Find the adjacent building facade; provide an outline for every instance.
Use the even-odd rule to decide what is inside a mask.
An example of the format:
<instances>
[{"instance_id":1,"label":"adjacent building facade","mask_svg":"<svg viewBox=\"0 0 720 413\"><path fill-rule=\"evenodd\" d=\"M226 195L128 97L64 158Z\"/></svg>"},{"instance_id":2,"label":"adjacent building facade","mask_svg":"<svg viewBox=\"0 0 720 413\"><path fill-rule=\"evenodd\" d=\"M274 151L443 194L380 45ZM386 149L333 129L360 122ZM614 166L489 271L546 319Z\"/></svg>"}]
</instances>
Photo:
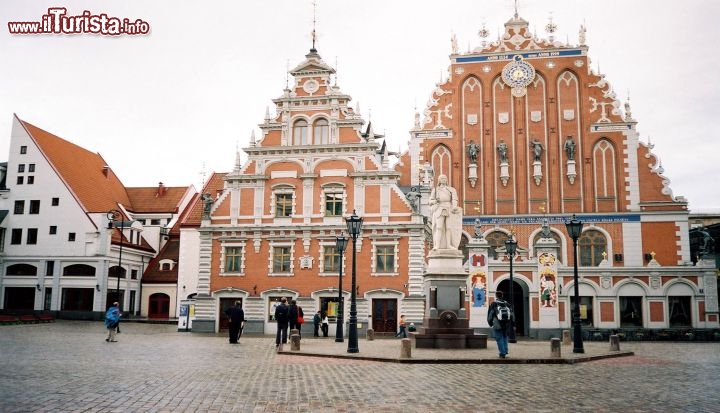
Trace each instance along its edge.
<instances>
[{"instance_id":1,"label":"adjacent building facade","mask_svg":"<svg viewBox=\"0 0 720 413\"><path fill-rule=\"evenodd\" d=\"M176 286L161 288L141 285L143 275L152 259L165 245L168 232L196 192L193 187L172 187L126 188L99 154L93 153L14 116L10 150L0 195L1 220L0 224L0 309L6 312L29 312L47 310L63 318L98 318L117 299L126 315L148 315L148 307L165 309L155 315L166 318L175 316Z\"/></svg>"}]
</instances>

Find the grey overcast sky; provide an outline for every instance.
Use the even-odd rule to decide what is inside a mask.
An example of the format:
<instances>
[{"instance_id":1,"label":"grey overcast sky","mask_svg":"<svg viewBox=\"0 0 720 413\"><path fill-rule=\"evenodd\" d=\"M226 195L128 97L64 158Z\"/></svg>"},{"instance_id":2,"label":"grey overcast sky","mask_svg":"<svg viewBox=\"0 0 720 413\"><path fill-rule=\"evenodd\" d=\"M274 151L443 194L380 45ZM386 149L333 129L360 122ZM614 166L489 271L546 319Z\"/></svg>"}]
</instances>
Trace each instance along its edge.
<instances>
[{"instance_id":1,"label":"grey overcast sky","mask_svg":"<svg viewBox=\"0 0 720 413\"><path fill-rule=\"evenodd\" d=\"M268 0L220 1L158 0L154 1L2 0L0 8L0 161L8 155L12 114L91 151L101 153L126 186L154 186L161 181L170 186L194 185L200 190L204 175L232 170L236 149L246 147L253 129L257 135L267 107L274 113L272 99L281 96L288 70L301 62L311 46L313 7L311 0ZM720 176L720 144L716 123L720 100L720 56L716 44L720 36L720 2L713 0L674 1L670 0L518 0L518 11L540 38L549 36L545 31L550 15L557 26L556 39L576 46L580 24L586 24L591 68L604 74L622 103L629 97L642 141L652 141L674 195L687 197L692 211L720 210L716 179ZM478 30L485 24L493 41L514 12L514 0L460 0L438 1L412 0L318 0L316 9L318 41L316 46L324 61L338 69L338 86L358 103L365 120L372 120L375 132L387 134L390 149L406 148L416 109L422 113L437 81L447 77L453 32L462 51L479 46ZM65 7L68 15L99 15L145 21L151 29L148 35L124 36L81 34L11 35L7 22L38 22L53 7Z\"/></svg>"}]
</instances>

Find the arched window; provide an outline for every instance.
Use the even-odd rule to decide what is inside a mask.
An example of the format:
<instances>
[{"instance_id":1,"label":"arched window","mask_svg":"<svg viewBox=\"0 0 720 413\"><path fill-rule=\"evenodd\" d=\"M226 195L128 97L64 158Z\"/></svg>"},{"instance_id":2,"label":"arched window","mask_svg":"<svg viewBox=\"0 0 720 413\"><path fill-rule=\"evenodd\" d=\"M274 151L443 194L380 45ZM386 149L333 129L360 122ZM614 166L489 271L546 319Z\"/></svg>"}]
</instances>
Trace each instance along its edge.
<instances>
[{"instance_id":1,"label":"arched window","mask_svg":"<svg viewBox=\"0 0 720 413\"><path fill-rule=\"evenodd\" d=\"M494 259L498 259L500 255L496 250L501 249L505 247L505 241L509 239L509 235L501 231L493 231L485 236L485 238L488 242L490 246L489 253L490 258Z\"/></svg>"},{"instance_id":2,"label":"arched window","mask_svg":"<svg viewBox=\"0 0 720 413\"><path fill-rule=\"evenodd\" d=\"M550 236L557 244L558 246L562 246L561 240L559 235L554 232L551 231ZM533 240L533 244L536 248L538 245L539 240L543 237L542 232L538 232L535 236ZM560 248L559 248L554 251L556 252L558 261L564 262L563 259L562 249Z\"/></svg>"},{"instance_id":3,"label":"arched window","mask_svg":"<svg viewBox=\"0 0 720 413\"><path fill-rule=\"evenodd\" d=\"M452 183L451 168L451 157L449 149L445 145L441 145L432 151L431 162L433 169L434 175L436 179L441 175L446 175L448 179L448 184Z\"/></svg>"},{"instance_id":4,"label":"arched window","mask_svg":"<svg viewBox=\"0 0 720 413\"><path fill-rule=\"evenodd\" d=\"M95 276L96 269L92 266L84 264L73 264L67 266L63 268L63 276Z\"/></svg>"},{"instance_id":5,"label":"arched window","mask_svg":"<svg viewBox=\"0 0 720 413\"><path fill-rule=\"evenodd\" d=\"M304 145L308 143L307 141L308 125L307 121L303 120L299 120L294 123L293 128L293 141L294 145Z\"/></svg>"},{"instance_id":6,"label":"arched window","mask_svg":"<svg viewBox=\"0 0 720 413\"><path fill-rule=\"evenodd\" d=\"M583 232L578 240L579 266L598 266L603 259L602 255L607 249L607 242L604 235L600 231L594 230L590 230Z\"/></svg>"},{"instance_id":7,"label":"arched window","mask_svg":"<svg viewBox=\"0 0 720 413\"><path fill-rule=\"evenodd\" d=\"M8 266L6 271L6 275L21 276L33 276L37 275L37 267L29 264L14 264L9 266Z\"/></svg>"},{"instance_id":8,"label":"arched window","mask_svg":"<svg viewBox=\"0 0 720 413\"><path fill-rule=\"evenodd\" d=\"M108 275L111 278L126 278L126 271L125 269L118 266L113 266L109 268Z\"/></svg>"},{"instance_id":9,"label":"arched window","mask_svg":"<svg viewBox=\"0 0 720 413\"><path fill-rule=\"evenodd\" d=\"M329 144L329 125L327 119L322 118L315 121L313 135L314 141L316 145Z\"/></svg>"}]
</instances>

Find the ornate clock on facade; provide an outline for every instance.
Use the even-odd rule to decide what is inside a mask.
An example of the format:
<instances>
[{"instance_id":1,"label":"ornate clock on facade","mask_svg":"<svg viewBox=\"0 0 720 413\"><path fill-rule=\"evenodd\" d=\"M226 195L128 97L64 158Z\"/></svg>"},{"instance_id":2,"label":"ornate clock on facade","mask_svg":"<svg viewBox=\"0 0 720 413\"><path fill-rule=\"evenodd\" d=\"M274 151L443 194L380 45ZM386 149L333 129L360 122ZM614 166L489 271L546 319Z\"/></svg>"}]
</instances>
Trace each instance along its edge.
<instances>
[{"instance_id":1,"label":"ornate clock on facade","mask_svg":"<svg viewBox=\"0 0 720 413\"><path fill-rule=\"evenodd\" d=\"M521 97L525 95L527 86L535 79L535 71L534 67L525 61L521 55L515 55L512 61L505 66L502 71L502 78L505 83L512 88L511 91L513 96L517 97Z\"/></svg>"}]
</instances>

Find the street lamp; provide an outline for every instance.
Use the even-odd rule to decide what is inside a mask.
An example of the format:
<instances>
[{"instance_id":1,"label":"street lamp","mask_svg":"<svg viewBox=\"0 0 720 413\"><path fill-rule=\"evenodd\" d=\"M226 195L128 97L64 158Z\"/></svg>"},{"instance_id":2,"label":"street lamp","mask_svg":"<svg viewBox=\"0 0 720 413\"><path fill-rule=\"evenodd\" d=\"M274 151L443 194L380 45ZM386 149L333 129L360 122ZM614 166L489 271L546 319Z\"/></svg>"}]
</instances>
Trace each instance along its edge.
<instances>
[{"instance_id":1,"label":"street lamp","mask_svg":"<svg viewBox=\"0 0 720 413\"><path fill-rule=\"evenodd\" d=\"M573 256L574 278L574 302L572 322L574 331L573 336L573 353L584 353L584 349L583 345L580 318L579 293L578 268L577 245L577 241L582 231L583 223L576 218L575 214L573 214L572 219L565 222L566 227L569 235L573 241Z\"/></svg>"},{"instance_id":2,"label":"street lamp","mask_svg":"<svg viewBox=\"0 0 720 413\"><path fill-rule=\"evenodd\" d=\"M517 248L517 242L512 235L509 239L505 241L506 252L509 254L510 262L510 276L509 280L510 286L510 303L511 313L514 314L514 292L513 269L513 264L514 256L516 252ZM507 332L508 338L508 343L516 343L515 327L514 322L510 322L509 329Z\"/></svg>"},{"instance_id":3,"label":"street lamp","mask_svg":"<svg viewBox=\"0 0 720 413\"><path fill-rule=\"evenodd\" d=\"M357 216L354 209L351 217L346 218L346 222L349 235L352 237L353 252L352 271L351 303L350 308L349 328L347 353L358 353L359 351L358 345L357 324L356 290L356 242L361 230L363 218Z\"/></svg>"},{"instance_id":4,"label":"street lamp","mask_svg":"<svg viewBox=\"0 0 720 413\"><path fill-rule=\"evenodd\" d=\"M116 210L112 210L107 213L107 217L110 221L107 228L111 229L114 227L116 219L120 219L120 227L121 231L120 236L120 242L118 267L117 275L116 300L122 306L120 298L120 278L122 274L122 258L123 246L124 220L122 215L120 211ZM112 244L112 236L111 234L110 244Z\"/></svg>"},{"instance_id":5,"label":"street lamp","mask_svg":"<svg viewBox=\"0 0 720 413\"><path fill-rule=\"evenodd\" d=\"M344 324L343 315L344 308L343 299L342 280L343 260L343 256L349 239L341 234L340 236L336 237L336 247L339 257L339 283L337 323L335 342L344 342L343 327L343 322Z\"/></svg>"}]
</instances>

